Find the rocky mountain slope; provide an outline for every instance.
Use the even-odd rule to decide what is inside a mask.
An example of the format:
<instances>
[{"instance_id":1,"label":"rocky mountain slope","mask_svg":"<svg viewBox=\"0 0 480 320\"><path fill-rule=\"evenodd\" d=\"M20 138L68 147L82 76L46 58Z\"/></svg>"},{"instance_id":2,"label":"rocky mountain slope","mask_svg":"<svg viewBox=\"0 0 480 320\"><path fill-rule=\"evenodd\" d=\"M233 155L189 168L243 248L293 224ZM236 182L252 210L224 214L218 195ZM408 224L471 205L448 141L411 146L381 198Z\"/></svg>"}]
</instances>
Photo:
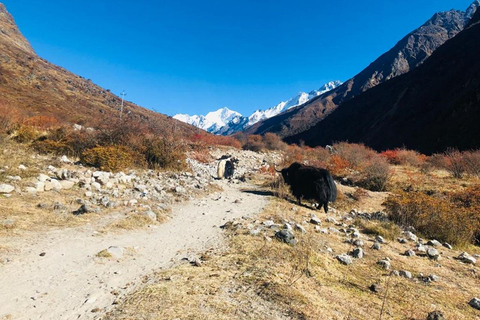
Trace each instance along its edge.
<instances>
[{"instance_id":1,"label":"rocky mountain slope","mask_svg":"<svg viewBox=\"0 0 480 320\"><path fill-rule=\"evenodd\" d=\"M309 145L321 145L336 141L362 142L378 150L405 146L426 153L441 151L449 147L463 149L480 148L480 63L478 58L480 53L480 10L478 10L467 28L436 50L429 59L416 69L404 75L382 84L341 105L334 113L311 129L298 135L288 138L289 142L303 140Z\"/></svg>"},{"instance_id":2,"label":"rocky mountain slope","mask_svg":"<svg viewBox=\"0 0 480 320\"><path fill-rule=\"evenodd\" d=\"M457 34L466 26L476 8L480 5L480 1L476 0L466 11L451 10L437 13L423 25L403 38L391 49L373 62L361 72L335 89L314 99L303 105L297 107L277 116L258 123L248 128L246 132L252 134L262 134L266 132L274 132L283 137L289 137L307 130L325 118L341 104L377 85L402 74L406 73L420 65L443 43Z\"/></svg>"},{"instance_id":3,"label":"rocky mountain slope","mask_svg":"<svg viewBox=\"0 0 480 320\"><path fill-rule=\"evenodd\" d=\"M39 115L53 116L62 122L77 123L95 126L107 123L113 118L119 118L121 99L108 90L96 85L92 81L72 73L43 59L36 54L29 43L20 32L13 18L7 11L4 5L0 3L0 106L1 110L15 111L24 117ZM125 102L124 109L124 117L128 119L156 123L158 128L165 130L169 128L175 128L175 132L190 135L199 130L166 116L138 106L129 102Z\"/></svg>"}]
</instances>

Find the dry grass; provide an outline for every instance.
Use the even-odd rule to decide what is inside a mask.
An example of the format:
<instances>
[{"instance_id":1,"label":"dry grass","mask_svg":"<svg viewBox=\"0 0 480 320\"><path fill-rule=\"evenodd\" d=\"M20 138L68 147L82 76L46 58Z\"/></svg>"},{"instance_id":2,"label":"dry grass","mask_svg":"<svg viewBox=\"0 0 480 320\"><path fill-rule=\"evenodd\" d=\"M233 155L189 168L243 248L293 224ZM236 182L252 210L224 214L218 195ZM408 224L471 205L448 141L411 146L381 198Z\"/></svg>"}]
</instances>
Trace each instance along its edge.
<instances>
[{"instance_id":1,"label":"dry grass","mask_svg":"<svg viewBox=\"0 0 480 320\"><path fill-rule=\"evenodd\" d=\"M460 252L440 249L443 258L438 263L422 257L408 258L399 254L414 245L390 241L379 251L369 249L374 237L364 238L366 257L349 266L340 265L334 255L350 251L351 245L343 241L343 236L315 233L311 225L306 225L307 234L303 236L296 232L299 242L294 248L274 240L269 242L262 236L251 236L244 228L231 231L228 251L210 256L200 268L186 265L157 273L147 285L127 298L107 319L321 319L379 319L382 312L382 319L425 319L428 313L436 309L441 310L448 319L474 319L479 313L467 305L468 301L479 293L480 279L478 273L472 273L472 268L451 258ZM291 211L292 205L282 200L274 200L263 213L260 220L272 218L278 223L284 220L301 222L306 219L311 211L303 206ZM412 271L413 276L435 274L441 278L438 282L427 284L420 281L390 276L389 272L379 268L375 263L386 256L391 257L392 269ZM380 283L386 288L388 282L388 292L373 293L367 288L374 283ZM380 233L388 231L382 231L383 225L369 226ZM268 229L265 234L271 238L274 232ZM333 254L326 252L327 247L333 248ZM324 214L316 211L317 215L325 218Z\"/></svg>"},{"instance_id":2,"label":"dry grass","mask_svg":"<svg viewBox=\"0 0 480 320\"><path fill-rule=\"evenodd\" d=\"M104 231L109 230L113 230L117 229L124 230L133 230L143 228L147 226L155 223L148 216L140 214L131 214L122 219L114 221L105 228Z\"/></svg>"}]
</instances>

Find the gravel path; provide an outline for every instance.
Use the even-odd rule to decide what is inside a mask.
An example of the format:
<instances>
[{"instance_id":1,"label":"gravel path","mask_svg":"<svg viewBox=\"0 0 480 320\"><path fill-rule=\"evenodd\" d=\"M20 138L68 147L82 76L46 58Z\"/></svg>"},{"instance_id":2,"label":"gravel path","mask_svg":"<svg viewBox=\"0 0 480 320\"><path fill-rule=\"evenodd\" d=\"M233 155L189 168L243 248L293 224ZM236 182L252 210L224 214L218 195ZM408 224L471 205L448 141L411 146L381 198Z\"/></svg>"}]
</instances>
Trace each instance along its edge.
<instances>
[{"instance_id":1,"label":"gravel path","mask_svg":"<svg viewBox=\"0 0 480 320\"><path fill-rule=\"evenodd\" d=\"M174 206L171 220L161 225L154 225L147 229L105 234L98 233L95 226L86 226L81 228L57 230L43 233L30 234L24 238L0 239L1 244L15 250L10 262L0 266L0 319L99 319L106 311L110 310L113 302L120 297L126 295L140 285L142 278L159 269L172 267L182 259L213 247L222 246L222 232L219 226L231 219L246 216L252 216L260 212L267 203L268 197L252 193L242 192L241 188L249 188L247 184L231 184L225 181L218 181L224 191L211 194L204 198ZM121 259L99 258L95 254L111 246L126 248Z\"/></svg>"}]
</instances>

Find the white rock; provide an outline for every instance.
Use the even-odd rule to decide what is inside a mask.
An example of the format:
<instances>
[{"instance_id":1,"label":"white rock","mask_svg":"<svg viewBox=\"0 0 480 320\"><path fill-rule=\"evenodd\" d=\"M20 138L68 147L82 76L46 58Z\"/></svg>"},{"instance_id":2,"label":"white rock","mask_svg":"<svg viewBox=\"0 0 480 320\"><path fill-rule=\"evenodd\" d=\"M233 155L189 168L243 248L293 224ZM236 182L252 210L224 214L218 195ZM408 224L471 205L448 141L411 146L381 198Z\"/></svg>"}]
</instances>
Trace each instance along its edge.
<instances>
[{"instance_id":1,"label":"white rock","mask_svg":"<svg viewBox=\"0 0 480 320\"><path fill-rule=\"evenodd\" d=\"M13 192L15 189L15 187L11 185L7 184L0 184L0 194L7 194Z\"/></svg>"},{"instance_id":2,"label":"white rock","mask_svg":"<svg viewBox=\"0 0 480 320\"><path fill-rule=\"evenodd\" d=\"M20 164L18 168L23 171L28 169L27 168L25 165L21 164Z\"/></svg>"},{"instance_id":3,"label":"white rock","mask_svg":"<svg viewBox=\"0 0 480 320\"><path fill-rule=\"evenodd\" d=\"M34 184L34 187L37 191L41 192L45 190L45 183L41 181L39 181Z\"/></svg>"},{"instance_id":4,"label":"white rock","mask_svg":"<svg viewBox=\"0 0 480 320\"><path fill-rule=\"evenodd\" d=\"M36 188L32 187L26 187L25 190L27 193L34 194L38 191Z\"/></svg>"},{"instance_id":5,"label":"white rock","mask_svg":"<svg viewBox=\"0 0 480 320\"><path fill-rule=\"evenodd\" d=\"M96 182L92 182L94 183L91 183L91 186L92 190L96 191L100 191L101 190L101 186L100 183Z\"/></svg>"},{"instance_id":6,"label":"white rock","mask_svg":"<svg viewBox=\"0 0 480 320\"><path fill-rule=\"evenodd\" d=\"M39 176L37 178L38 181L43 182L47 181L51 178L47 175L43 174L39 174Z\"/></svg>"},{"instance_id":7,"label":"white rock","mask_svg":"<svg viewBox=\"0 0 480 320\"><path fill-rule=\"evenodd\" d=\"M73 181L67 180L63 180L61 181L60 182L61 186L62 184L62 188L67 190L72 188L75 184Z\"/></svg>"}]
</instances>

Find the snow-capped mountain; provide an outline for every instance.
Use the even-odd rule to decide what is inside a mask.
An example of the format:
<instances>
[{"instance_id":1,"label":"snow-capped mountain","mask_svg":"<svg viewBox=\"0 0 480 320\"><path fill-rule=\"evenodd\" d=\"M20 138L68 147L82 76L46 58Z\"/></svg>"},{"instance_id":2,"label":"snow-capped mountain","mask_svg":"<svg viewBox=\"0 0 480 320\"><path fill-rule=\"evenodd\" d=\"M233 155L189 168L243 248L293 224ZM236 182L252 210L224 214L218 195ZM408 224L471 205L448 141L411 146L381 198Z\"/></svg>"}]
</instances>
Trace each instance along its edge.
<instances>
[{"instance_id":1,"label":"snow-capped mountain","mask_svg":"<svg viewBox=\"0 0 480 320\"><path fill-rule=\"evenodd\" d=\"M201 115L195 115L191 116L186 114L176 114L173 118L190 124L212 133L226 135L241 131L257 122L277 115L289 109L302 104L320 95L333 89L342 84L339 80L333 81L327 83L317 90L314 90L308 93L302 92L298 93L297 95L286 101L281 102L275 106L265 110L257 110L248 117L244 117L239 113L225 107L209 113L205 116Z\"/></svg>"},{"instance_id":2,"label":"snow-capped mountain","mask_svg":"<svg viewBox=\"0 0 480 320\"><path fill-rule=\"evenodd\" d=\"M237 118L242 116L241 114L235 111L231 110L226 107L217 110L209 113L205 116L201 115L195 115L191 116L187 114L177 114L172 117L181 121L195 126L211 133L215 133L227 124Z\"/></svg>"}]
</instances>

